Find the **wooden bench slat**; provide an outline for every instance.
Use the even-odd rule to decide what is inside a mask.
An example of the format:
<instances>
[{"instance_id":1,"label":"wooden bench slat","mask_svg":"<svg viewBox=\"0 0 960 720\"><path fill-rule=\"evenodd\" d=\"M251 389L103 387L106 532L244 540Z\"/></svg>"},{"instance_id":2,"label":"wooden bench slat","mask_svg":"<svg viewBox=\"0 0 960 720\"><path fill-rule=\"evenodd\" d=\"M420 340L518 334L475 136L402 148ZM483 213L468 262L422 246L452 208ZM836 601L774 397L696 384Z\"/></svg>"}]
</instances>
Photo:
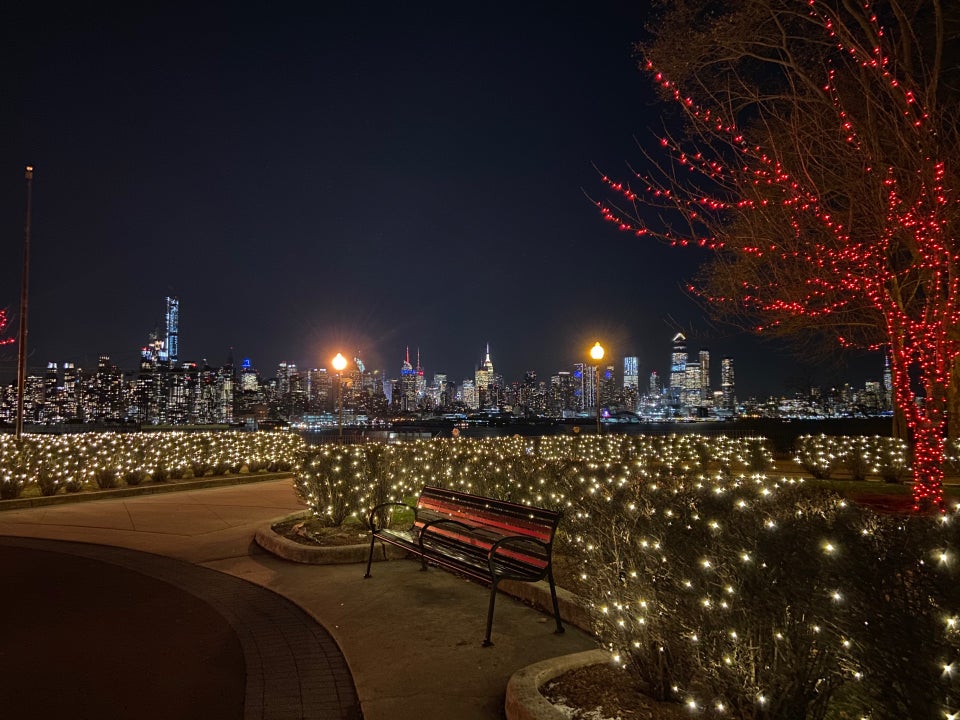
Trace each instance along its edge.
<instances>
[{"instance_id":1,"label":"wooden bench slat","mask_svg":"<svg viewBox=\"0 0 960 720\"><path fill-rule=\"evenodd\" d=\"M507 531L511 534L528 534L546 542L550 540L556 526L557 514L551 511L514 505L512 503L492 505L487 503L482 506L463 506L446 498L422 497L418 502L418 509L444 515L469 522L471 520L476 524L488 525Z\"/></svg>"}]
</instances>

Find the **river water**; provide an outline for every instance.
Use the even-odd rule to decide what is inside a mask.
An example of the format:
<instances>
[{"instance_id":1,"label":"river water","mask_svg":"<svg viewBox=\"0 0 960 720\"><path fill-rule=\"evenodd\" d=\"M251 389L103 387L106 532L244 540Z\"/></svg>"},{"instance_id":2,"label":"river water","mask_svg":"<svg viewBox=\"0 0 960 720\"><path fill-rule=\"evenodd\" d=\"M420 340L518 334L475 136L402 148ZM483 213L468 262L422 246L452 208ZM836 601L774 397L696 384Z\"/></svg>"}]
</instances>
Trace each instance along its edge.
<instances>
[{"instance_id":1,"label":"river water","mask_svg":"<svg viewBox=\"0 0 960 720\"><path fill-rule=\"evenodd\" d=\"M699 434L707 436L753 437L762 436L770 440L772 450L777 453L787 453L791 451L797 438L804 435L891 436L892 419L887 417L864 417L805 420L793 420L750 418L722 421L676 422L656 422L621 424L603 424L603 433L637 435ZM444 438L456 437L479 438L513 436L543 436L583 434L596 434L596 424L582 421L578 423L513 423L501 425L485 425L442 423L429 423L405 425L389 429L374 429L344 428L344 441L349 442L372 440L400 440L437 437ZM338 440L337 429L323 431L311 431L301 433L310 445Z\"/></svg>"}]
</instances>

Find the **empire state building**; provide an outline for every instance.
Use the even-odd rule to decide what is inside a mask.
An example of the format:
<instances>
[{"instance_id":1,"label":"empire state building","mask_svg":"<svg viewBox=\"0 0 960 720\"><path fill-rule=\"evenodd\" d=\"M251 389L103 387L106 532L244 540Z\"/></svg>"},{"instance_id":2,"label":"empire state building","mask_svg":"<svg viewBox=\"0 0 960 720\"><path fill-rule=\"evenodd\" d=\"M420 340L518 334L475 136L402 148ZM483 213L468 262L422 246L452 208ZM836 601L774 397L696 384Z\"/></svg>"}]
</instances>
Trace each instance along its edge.
<instances>
[{"instance_id":1,"label":"empire state building","mask_svg":"<svg viewBox=\"0 0 960 720\"><path fill-rule=\"evenodd\" d=\"M480 409L486 408L491 406L491 402L492 388L495 382L495 378L494 367L490 355L489 343L487 343L486 348L485 358L480 368L475 371L475 386L478 397L478 405Z\"/></svg>"}]
</instances>

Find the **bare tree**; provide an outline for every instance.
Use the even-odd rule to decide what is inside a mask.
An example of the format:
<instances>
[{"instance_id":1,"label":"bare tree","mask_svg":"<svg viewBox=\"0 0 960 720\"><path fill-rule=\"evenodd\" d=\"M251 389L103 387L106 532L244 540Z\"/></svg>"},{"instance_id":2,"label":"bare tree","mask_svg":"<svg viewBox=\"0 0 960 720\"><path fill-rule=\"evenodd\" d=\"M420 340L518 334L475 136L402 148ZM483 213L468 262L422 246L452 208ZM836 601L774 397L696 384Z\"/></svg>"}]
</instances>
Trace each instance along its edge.
<instances>
[{"instance_id":1,"label":"bare tree","mask_svg":"<svg viewBox=\"0 0 960 720\"><path fill-rule=\"evenodd\" d=\"M685 127L663 132L658 148L644 151L647 170L625 181L603 177L612 193L597 203L605 217L625 230L681 245L698 245L715 251L691 286L723 317L770 336L830 338L832 346L886 348L890 354L896 407L904 415L914 453L914 497L917 507L942 506L943 457L951 374L960 356L960 252L955 230L960 220L960 134L956 124L958 67L944 59L960 13L946 13L939 0L885 0L875 3L847 0L745 0L713 3L679 0L663 4L651 42L639 47L643 63L663 93L681 109Z\"/></svg>"}]
</instances>

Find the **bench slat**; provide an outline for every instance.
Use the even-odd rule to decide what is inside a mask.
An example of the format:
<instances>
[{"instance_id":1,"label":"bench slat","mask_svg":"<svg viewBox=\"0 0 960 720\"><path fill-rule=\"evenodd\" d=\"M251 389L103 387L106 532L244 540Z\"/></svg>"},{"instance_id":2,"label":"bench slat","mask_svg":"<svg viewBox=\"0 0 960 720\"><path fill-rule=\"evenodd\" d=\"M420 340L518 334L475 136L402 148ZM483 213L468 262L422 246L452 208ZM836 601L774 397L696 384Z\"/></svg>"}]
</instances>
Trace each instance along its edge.
<instances>
[{"instance_id":1,"label":"bench slat","mask_svg":"<svg viewBox=\"0 0 960 720\"><path fill-rule=\"evenodd\" d=\"M418 509L451 517L470 524L485 525L498 529L506 534L523 534L548 542L552 539L560 514L546 509L529 507L508 502L464 494L453 491L427 487L418 500Z\"/></svg>"}]
</instances>

